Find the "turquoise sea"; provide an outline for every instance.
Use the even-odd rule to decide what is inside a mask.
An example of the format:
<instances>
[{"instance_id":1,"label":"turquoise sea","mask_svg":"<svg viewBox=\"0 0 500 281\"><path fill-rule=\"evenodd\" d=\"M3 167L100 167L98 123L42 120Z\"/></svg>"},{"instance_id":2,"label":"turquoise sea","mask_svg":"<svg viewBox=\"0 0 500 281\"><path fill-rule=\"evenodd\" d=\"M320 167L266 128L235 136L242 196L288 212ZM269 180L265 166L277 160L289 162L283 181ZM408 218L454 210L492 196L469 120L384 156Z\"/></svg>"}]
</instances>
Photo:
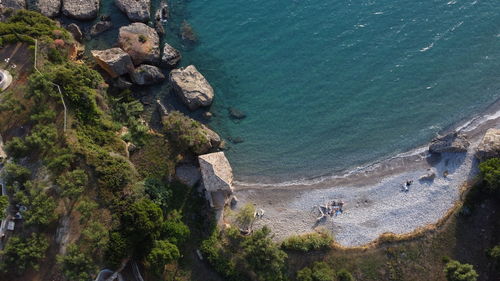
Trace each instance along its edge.
<instances>
[{"instance_id":1,"label":"turquoise sea","mask_svg":"<svg viewBox=\"0 0 500 281\"><path fill-rule=\"evenodd\" d=\"M216 115L209 124L225 138L240 138L243 143L231 143L227 155L233 167L236 180L250 182L275 182L297 180L338 173L424 145L438 133L483 112L487 107L500 98L500 3L496 0L431 0L427 1L389 0L300 0L271 1L257 0L175 0L170 2L173 19L168 25L166 40L183 52L183 65L195 64L216 90L216 98L211 110ZM199 39L196 45L188 46L181 42L177 33L179 23L185 19L192 25ZM248 115L243 121L229 118L228 107L235 107Z\"/></svg>"}]
</instances>

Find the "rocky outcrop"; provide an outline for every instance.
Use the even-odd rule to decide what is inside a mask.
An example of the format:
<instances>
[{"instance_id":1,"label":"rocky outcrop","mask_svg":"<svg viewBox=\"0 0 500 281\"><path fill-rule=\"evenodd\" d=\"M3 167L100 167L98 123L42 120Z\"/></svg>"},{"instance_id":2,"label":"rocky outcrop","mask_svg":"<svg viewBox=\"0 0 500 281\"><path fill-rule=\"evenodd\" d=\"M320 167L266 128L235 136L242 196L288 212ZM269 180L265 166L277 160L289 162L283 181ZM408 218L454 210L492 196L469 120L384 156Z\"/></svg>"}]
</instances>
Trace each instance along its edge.
<instances>
[{"instance_id":1,"label":"rocky outcrop","mask_svg":"<svg viewBox=\"0 0 500 281\"><path fill-rule=\"evenodd\" d=\"M164 35L165 33L163 22L167 20L169 13L168 5L166 2L162 2L156 12L154 17L155 27L156 31L161 35Z\"/></svg>"},{"instance_id":2,"label":"rocky outcrop","mask_svg":"<svg viewBox=\"0 0 500 281\"><path fill-rule=\"evenodd\" d=\"M77 24L71 23L66 28L73 36L77 41L82 42L83 38L83 34L81 30Z\"/></svg>"},{"instance_id":3,"label":"rocky outcrop","mask_svg":"<svg viewBox=\"0 0 500 281\"><path fill-rule=\"evenodd\" d=\"M172 84L174 90L190 110L195 110L201 106L207 106L211 105L214 95L213 89L201 73L192 65L185 68L175 69L170 72L170 81Z\"/></svg>"},{"instance_id":4,"label":"rocky outcrop","mask_svg":"<svg viewBox=\"0 0 500 281\"><path fill-rule=\"evenodd\" d=\"M164 80L166 78L165 77L159 68L155 66L150 65L146 65L144 64L135 69L130 75L133 82L134 83L138 85L150 85L158 83Z\"/></svg>"},{"instance_id":5,"label":"rocky outcrop","mask_svg":"<svg viewBox=\"0 0 500 281\"><path fill-rule=\"evenodd\" d=\"M120 77L114 81L113 86L119 89L127 89L133 86L133 84L125 79L126 78Z\"/></svg>"},{"instance_id":6,"label":"rocky outcrop","mask_svg":"<svg viewBox=\"0 0 500 281\"><path fill-rule=\"evenodd\" d=\"M92 55L98 64L109 74L114 78L120 76L129 72L133 71L133 66L132 61L129 55L120 48L111 48L113 49L101 50L95 50L91 51Z\"/></svg>"},{"instance_id":7,"label":"rocky outcrop","mask_svg":"<svg viewBox=\"0 0 500 281\"><path fill-rule=\"evenodd\" d=\"M91 27L90 32L90 34L93 38L94 37L112 28L113 26L113 25L111 21L101 21L103 20L99 21Z\"/></svg>"},{"instance_id":8,"label":"rocky outcrop","mask_svg":"<svg viewBox=\"0 0 500 281\"><path fill-rule=\"evenodd\" d=\"M213 150L219 148L222 142L222 141L219 135L214 131L210 129L206 126L202 124L202 126L205 135L209 141L211 148L210 146L209 150ZM207 151L205 153L209 151L207 149Z\"/></svg>"},{"instance_id":9,"label":"rocky outcrop","mask_svg":"<svg viewBox=\"0 0 500 281\"><path fill-rule=\"evenodd\" d=\"M2 0L0 4L0 8L7 9L5 8L15 9L13 10L26 9L27 6L26 1L27 0Z\"/></svg>"},{"instance_id":10,"label":"rocky outcrop","mask_svg":"<svg viewBox=\"0 0 500 281\"><path fill-rule=\"evenodd\" d=\"M163 48L163 52L161 58L161 65L164 67L175 67L181 59L181 55L179 51L170 45L166 43L165 44Z\"/></svg>"},{"instance_id":11,"label":"rocky outcrop","mask_svg":"<svg viewBox=\"0 0 500 281\"><path fill-rule=\"evenodd\" d=\"M212 207L218 209L222 209L225 205L233 192L233 178L232 169L229 162L225 156L224 152L214 152L216 153L205 154L198 157L206 197Z\"/></svg>"},{"instance_id":12,"label":"rocky outcrop","mask_svg":"<svg viewBox=\"0 0 500 281\"><path fill-rule=\"evenodd\" d=\"M488 129L480 143L477 148L476 156L479 160L483 161L492 158L496 157L500 157L500 129L490 128L492 129Z\"/></svg>"},{"instance_id":13,"label":"rocky outcrop","mask_svg":"<svg viewBox=\"0 0 500 281\"><path fill-rule=\"evenodd\" d=\"M97 18L100 4L99 0L63 0L62 11L65 16L76 19L81 20L91 20Z\"/></svg>"},{"instance_id":14,"label":"rocky outcrop","mask_svg":"<svg viewBox=\"0 0 500 281\"><path fill-rule=\"evenodd\" d=\"M201 176L199 168L193 165L189 164L183 164L178 166L177 165L175 175L177 180L182 183L190 187L193 187L200 180Z\"/></svg>"},{"instance_id":15,"label":"rocky outcrop","mask_svg":"<svg viewBox=\"0 0 500 281\"><path fill-rule=\"evenodd\" d=\"M238 119L244 119L246 116L246 114L240 110L236 108L232 107L231 106L228 110L231 118Z\"/></svg>"},{"instance_id":16,"label":"rocky outcrop","mask_svg":"<svg viewBox=\"0 0 500 281\"><path fill-rule=\"evenodd\" d=\"M29 10L32 10L37 11L46 16L52 18L58 16L60 12L61 6L62 5L61 0L27 0L27 6Z\"/></svg>"},{"instance_id":17,"label":"rocky outcrop","mask_svg":"<svg viewBox=\"0 0 500 281\"><path fill-rule=\"evenodd\" d=\"M470 144L465 134L461 134L454 132L444 136L438 137L433 139L429 147L429 152L434 153L438 153L451 152L455 153L466 152Z\"/></svg>"},{"instance_id":18,"label":"rocky outcrop","mask_svg":"<svg viewBox=\"0 0 500 281\"><path fill-rule=\"evenodd\" d=\"M147 63L157 65L160 60L160 56L159 37L156 31L152 28L142 23L134 23L127 26L121 27L119 31L119 37L118 42L120 47L131 56L132 60L135 65L139 65L143 63Z\"/></svg>"},{"instance_id":19,"label":"rocky outcrop","mask_svg":"<svg viewBox=\"0 0 500 281\"><path fill-rule=\"evenodd\" d=\"M116 5L121 11L125 13L130 20L134 22L145 22L149 21L150 17L150 8L151 4L150 0L115 0Z\"/></svg>"}]
</instances>

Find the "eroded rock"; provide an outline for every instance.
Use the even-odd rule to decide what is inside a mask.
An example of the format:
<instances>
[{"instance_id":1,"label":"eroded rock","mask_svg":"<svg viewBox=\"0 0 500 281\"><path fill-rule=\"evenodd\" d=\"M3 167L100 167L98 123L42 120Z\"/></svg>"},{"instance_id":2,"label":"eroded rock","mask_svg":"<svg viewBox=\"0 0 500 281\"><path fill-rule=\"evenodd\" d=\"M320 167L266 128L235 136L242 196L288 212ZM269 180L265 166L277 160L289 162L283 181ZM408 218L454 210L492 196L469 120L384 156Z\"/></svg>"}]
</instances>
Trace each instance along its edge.
<instances>
[{"instance_id":1,"label":"eroded rock","mask_svg":"<svg viewBox=\"0 0 500 281\"><path fill-rule=\"evenodd\" d=\"M170 45L166 43L165 44L163 48L163 52L161 58L161 65L164 67L174 67L177 65L181 58L181 53Z\"/></svg>"},{"instance_id":2,"label":"eroded rock","mask_svg":"<svg viewBox=\"0 0 500 281\"><path fill-rule=\"evenodd\" d=\"M77 24L71 23L66 28L73 36L77 41L82 42L83 38L83 34L81 30Z\"/></svg>"},{"instance_id":3,"label":"eroded rock","mask_svg":"<svg viewBox=\"0 0 500 281\"><path fill-rule=\"evenodd\" d=\"M131 78L133 82L134 83L138 85L150 85L158 83L164 80L166 78L165 77L159 68L155 66L150 65L146 65L144 64L135 69L131 74Z\"/></svg>"},{"instance_id":4,"label":"eroded rock","mask_svg":"<svg viewBox=\"0 0 500 281\"><path fill-rule=\"evenodd\" d=\"M175 175L177 180L186 185L190 187L193 187L200 180L201 176L201 174L199 168L193 165L189 164L183 164L176 167L176 171Z\"/></svg>"},{"instance_id":5,"label":"eroded rock","mask_svg":"<svg viewBox=\"0 0 500 281\"><path fill-rule=\"evenodd\" d=\"M132 60L135 65L139 65L143 63L147 63L155 65L158 65L160 60L160 56L159 37L156 31L152 28L142 23L134 23L127 26L121 27L119 31L119 37L118 42L120 47L131 56Z\"/></svg>"},{"instance_id":6,"label":"eroded rock","mask_svg":"<svg viewBox=\"0 0 500 281\"><path fill-rule=\"evenodd\" d=\"M90 34L93 38L94 37L112 28L113 27L113 23L110 21L102 21L102 20L98 22L91 27Z\"/></svg>"},{"instance_id":7,"label":"eroded rock","mask_svg":"<svg viewBox=\"0 0 500 281\"><path fill-rule=\"evenodd\" d=\"M109 74L114 78L133 71L133 64L131 59L128 53L119 48L113 48L105 50L95 50L91 51L92 55L98 64Z\"/></svg>"},{"instance_id":8,"label":"eroded rock","mask_svg":"<svg viewBox=\"0 0 500 281\"><path fill-rule=\"evenodd\" d=\"M115 4L120 10L126 14L129 19L134 22L147 22L150 18L150 8L151 4L150 0L115 0Z\"/></svg>"},{"instance_id":9,"label":"eroded rock","mask_svg":"<svg viewBox=\"0 0 500 281\"><path fill-rule=\"evenodd\" d=\"M27 0L2 0L0 4L0 8L4 8L4 9L8 8L16 10L22 9L26 9L27 6L26 1Z\"/></svg>"},{"instance_id":10,"label":"eroded rock","mask_svg":"<svg viewBox=\"0 0 500 281\"><path fill-rule=\"evenodd\" d=\"M97 18L99 10L100 2L99 0L63 0L62 10L63 14L68 17L80 20L91 20Z\"/></svg>"},{"instance_id":11,"label":"eroded rock","mask_svg":"<svg viewBox=\"0 0 500 281\"><path fill-rule=\"evenodd\" d=\"M203 75L192 65L185 68L174 69L170 73L170 81L172 84L174 90L190 110L195 110L201 106L207 106L211 105L214 95L213 89Z\"/></svg>"},{"instance_id":12,"label":"eroded rock","mask_svg":"<svg viewBox=\"0 0 500 281\"><path fill-rule=\"evenodd\" d=\"M483 161L492 158L496 157L500 157L500 129L490 128L492 129L488 129L477 148L476 156L479 160Z\"/></svg>"},{"instance_id":13,"label":"eroded rock","mask_svg":"<svg viewBox=\"0 0 500 281\"><path fill-rule=\"evenodd\" d=\"M451 152L455 153L466 152L470 144L465 134L461 134L454 132L444 136L438 137L433 139L429 147L429 151L432 153L438 153Z\"/></svg>"}]
</instances>

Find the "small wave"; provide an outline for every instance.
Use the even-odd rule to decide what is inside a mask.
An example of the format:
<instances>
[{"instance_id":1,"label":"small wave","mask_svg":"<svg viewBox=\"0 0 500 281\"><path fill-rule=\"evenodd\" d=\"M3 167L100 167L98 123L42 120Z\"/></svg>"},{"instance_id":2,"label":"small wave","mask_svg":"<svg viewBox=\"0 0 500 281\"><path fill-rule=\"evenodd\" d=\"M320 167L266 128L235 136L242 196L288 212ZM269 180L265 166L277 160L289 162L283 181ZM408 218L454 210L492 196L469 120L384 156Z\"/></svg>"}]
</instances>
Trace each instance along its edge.
<instances>
[{"instance_id":1,"label":"small wave","mask_svg":"<svg viewBox=\"0 0 500 281\"><path fill-rule=\"evenodd\" d=\"M420 52L425 52L430 49L434 46L434 42L431 43L431 44L426 47L425 47L421 49L420 48Z\"/></svg>"},{"instance_id":2,"label":"small wave","mask_svg":"<svg viewBox=\"0 0 500 281\"><path fill-rule=\"evenodd\" d=\"M450 1L446 4L449 5L453 5L457 3L457 1L455 0L451 0L453 1Z\"/></svg>"},{"instance_id":3,"label":"small wave","mask_svg":"<svg viewBox=\"0 0 500 281\"><path fill-rule=\"evenodd\" d=\"M380 15L384 14L384 12L380 11L378 12L374 12L373 15Z\"/></svg>"}]
</instances>

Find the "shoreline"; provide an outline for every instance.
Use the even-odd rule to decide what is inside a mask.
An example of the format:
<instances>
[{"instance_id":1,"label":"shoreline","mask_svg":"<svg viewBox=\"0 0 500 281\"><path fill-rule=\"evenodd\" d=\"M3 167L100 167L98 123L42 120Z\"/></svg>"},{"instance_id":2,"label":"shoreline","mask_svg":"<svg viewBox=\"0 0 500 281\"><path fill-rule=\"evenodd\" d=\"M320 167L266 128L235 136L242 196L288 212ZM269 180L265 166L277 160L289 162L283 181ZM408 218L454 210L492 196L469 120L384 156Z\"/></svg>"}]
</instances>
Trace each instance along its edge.
<instances>
[{"instance_id":1,"label":"shoreline","mask_svg":"<svg viewBox=\"0 0 500 281\"><path fill-rule=\"evenodd\" d=\"M495 127L500 128L500 100L496 100L482 115L458 123L454 128L446 129L444 133L455 131L466 133L471 144L467 153L445 153L440 156L430 155L427 150L427 146L417 148L408 152L355 169L343 175L335 175L306 182L296 182L276 184L260 184L256 183L246 184L235 182L235 194L239 200L238 207L248 202L265 211L264 217L255 222L256 228L267 224L275 235L275 239L279 241L294 234L301 234L313 231L318 228L325 228L334 234L336 243L346 247L358 247L372 243L385 233L407 234L426 226L436 224L453 208L460 199L462 187L473 180L478 172L478 162L474 155L476 147L487 129ZM343 200L346 204L343 214L327 219L320 223L315 223L319 213L317 206L332 200ZM419 181L420 177L428 173L431 168L436 174L434 181ZM401 186L408 179L415 181L408 192L401 192ZM446 170L449 176L443 176Z\"/></svg>"}]
</instances>

